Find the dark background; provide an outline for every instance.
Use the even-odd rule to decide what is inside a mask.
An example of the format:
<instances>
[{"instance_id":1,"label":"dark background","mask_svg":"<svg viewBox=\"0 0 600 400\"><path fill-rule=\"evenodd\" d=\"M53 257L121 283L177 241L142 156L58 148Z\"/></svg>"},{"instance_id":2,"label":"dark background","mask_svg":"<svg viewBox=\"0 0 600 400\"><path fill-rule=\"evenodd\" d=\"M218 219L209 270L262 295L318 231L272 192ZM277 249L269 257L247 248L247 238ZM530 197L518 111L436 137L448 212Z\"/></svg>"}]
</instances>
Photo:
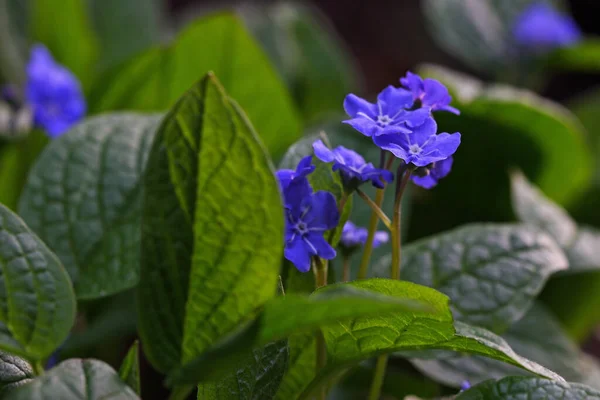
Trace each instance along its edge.
<instances>
[{"instance_id":1,"label":"dark background","mask_svg":"<svg viewBox=\"0 0 600 400\"><path fill-rule=\"evenodd\" d=\"M478 74L439 48L428 34L420 7L420 0L314 0L305 2L312 4L324 13L356 59L363 76L367 93L375 93L391 83L395 83L409 69L422 62L436 63L477 76ZM554 75L542 94L557 100L563 100L600 83L600 77L596 75L572 74ZM600 35L600 0L571 0L567 2L572 14L585 34ZM186 14L238 5L244 3L272 3L276 1L204 0L164 0L168 11L174 15L182 16Z\"/></svg>"}]
</instances>

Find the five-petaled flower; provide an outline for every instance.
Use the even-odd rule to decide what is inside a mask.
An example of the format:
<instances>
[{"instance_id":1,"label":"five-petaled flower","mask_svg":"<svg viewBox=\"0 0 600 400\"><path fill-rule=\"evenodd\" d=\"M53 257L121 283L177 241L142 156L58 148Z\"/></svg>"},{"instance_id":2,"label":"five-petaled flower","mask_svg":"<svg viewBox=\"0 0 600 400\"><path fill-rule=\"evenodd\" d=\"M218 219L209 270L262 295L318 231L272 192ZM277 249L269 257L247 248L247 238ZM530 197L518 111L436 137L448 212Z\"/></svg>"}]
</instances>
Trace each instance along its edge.
<instances>
[{"instance_id":1,"label":"five-petaled flower","mask_svg":"<svg viewBox=\"0 0 600 400\"><path fill-rule=\"evenodd\" d=\"M335 249L324 239L325 232L336 227L339 221L339 214L334 196L330 192L320 191L314 193L306 177L315 168L310 165L311 156L303 159L294 173L290 175L289 170L279 171L278 176L283 193L286 216L286 223L284 256L295 265L297 269L303 272L309 271L311 263L311 257L315 256L327 259L333 259L336 255Z\"/></svg>"},{"instance_id":2,"label":"five-petaled flower","mask_svg":"<svg viewBox=\"0 0 600 400\"><path fill-rule=\"evenodd\" d=\"M363 157L354 151L341 146L332 150L325 146L322 140L318 140L313 143L314 152L317 158L326 163L333 162L333 171L340 170L345 188L354 189L362 183L370 180L374 186L380 188L384 187L384 181L389 182L393 181L393 174L389 171L375 168L372 163L367 163Z\"/></svg>"},{"instance_id":3,"label":"five-petaled flower","mask_svg":"<svg viewBox=\"0 0 600 400\"><path fill-rule=\"evenodd\" d=\"M417 170L411 177L412 181L417 185L426 189L430 189L437 185L438 181L446 176L450 173L453 163L453 157L451 156L443 160L434 163L427 167Z\"/></svg>"},{"instance_id":4,"label":"five-petaled flower","mask_svg":"<svg viewBox=\"0 0 600 400\"><path fill-rule=\"evenodd\" d=\"M400 79L400 83L404 86L409 89L412 94L415 101L420 101L421 106L429 108L433 111L447 111L460 116L460 111L449 105L453 99L449 94L448 90L442 83L437 80L429 78L423 79L418 75L410 72L407 72L406 76Z\"/></svg>"},{"instance_id":5,"label":"five-petaled flower","mask_svg":"<svg viewBox=\"0 0 600 400\"><path fill-rule=\"evenodd\" d=\"M546 52L553 49L561 47L566 47L576 43L582 38L582 33L573 18L568 15L560 13L547 3L539 1L532 4L524 10L516 20L512 31L515 41L524 48L528 49L534 52Z\"/></svg>"},{"instance_id":6,"label":"five-petaled flower","mask_svg":"<svg viewBox=\"0 0 600 400\"><path fill-rule=\"evenodd\" d=\"M26 99L33 110L35 124L45 129L48 135L53 138L62 134L84 117L86 110L85 100L78 80L70 71L63 66L55 62L47 48L42 45L35 45L31 51L31 57L27 66Z\"/></svg>"},{"instance_id":7,"label":"five-petaled flower","mask_svg":"<svg viewBox=\"0 0 600 400\"><path fill-rule=\"evenodd\" d=\"M386 134L407 133L411 132L413 128L422 124L430 115L430 109L426 107L415 110L410 110L414 104L413 96L410 92L404 89L389 86L378 95L376 104L373 104L353 94L346 96L344 103L344 109L351 119L343 121L351 126L366 136L372 137Z\"/></svg>"},{"instance_id":8,"label":"five-petaled flower","mask_svg":"<svg viewBox=\"0 0 600 400\"><path fill-rule=\"evenodd\" d=\"M460 144L460 133L455 133L451 134L447 133L436 134L437 130L437 125L434 119L430 118L420 126L414 129L413 133L409 134L396 134L379 136L373 141L381 148L389 151L406 163L416 167L424 167L436 162L444 160L454 154Z\"/></svg>"},{"instance_id":9,"label":"five-petaled flower","mask_svg":"<svg viewBox=\"0 0 600 400\"><path fill-rule=\"evenodd\" d=\"M366 243L368 232L366 228L356 226L352 221L347 221L344 226L340 240L340 246L348 250L352 250ZM387 243L389 239L389 234L384 231L377 231L374 236L373 243L373 248L377 248L382 244Z\"/></svg>"}]
</instances>

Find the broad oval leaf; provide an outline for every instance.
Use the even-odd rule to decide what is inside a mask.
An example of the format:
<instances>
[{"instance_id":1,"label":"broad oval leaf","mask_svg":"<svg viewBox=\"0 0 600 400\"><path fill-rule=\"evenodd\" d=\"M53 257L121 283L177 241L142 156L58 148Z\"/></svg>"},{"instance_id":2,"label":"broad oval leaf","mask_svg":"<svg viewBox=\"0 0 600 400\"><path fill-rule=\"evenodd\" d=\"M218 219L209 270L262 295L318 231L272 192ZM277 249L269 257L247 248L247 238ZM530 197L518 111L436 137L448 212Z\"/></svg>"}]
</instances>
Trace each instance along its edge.
<instances>
[{"instance_id":1,"label":"broad oval leaf","mask_svg":"<svg viewBox=\"0 0 600 400\"><path fill-rule=\"evenodd\" d=\"M159 371L168 372L203 353L224 335L229 333L253 311L275 295L283 248L284 226L284 213L278 185L272 166L252 127L241 110L226 94L214 75L209 74L186 93L164 120L155 138L146 170L142 236L141 281L138 287L139 329L146 356Z\"/></svg>"},{"instance_id":2,"label":"broad oval leaf","mask_svg":"<svg viewBox=\"0 0 600 400\"><path fill-rule=\"evenodd\" d=\"M133 114L115 114L92 118L77 126L48 146L31 171L20 201L19 210L23 218L60 258L70 275L79 298L88 299L107 296L135 286L139 280L141 204L142 196L141 180L151 143L160 120L160 116L148 116Z\"/></svg>"},{"instance_id":3,"label":"broad oval leaf","mask_svg":"<svg viewBox=\"0 0 600 400\"><path fill-rule=\"evenodd\" d=\"M6 395L11 390L28 382L35 377L32 367L26 360L10 354L0 351L0 397Z\"/></svg>"},{"instance_id":4,"label":"broad oval leaf","mask_svg":"<svg viewBox=\"0 0 600 400\"><path fill-rule=\"evenodd\" d=\"M448 87L454 98L453 105L461 111L460 117L447 113L437 113L436 118L440 131L462 133L462 143L455 157L452 171L435 190L428 192L426 200L413 207L411 218L416 221L429 221L410 225L413 237L421 237L469 222L488 221L511 221L513 217L510 201L510 183L507 172L513 168L519 168L552 199L560 204L570 204L579 197L590 183L593 165L589 147L585 140L585 132L577 119L565 108L532 92L503 85L485 86L483 82L462 75L440 67L426 65L418 69L422 75L440 80Z\"/></svg>"},{"instance_id":5,"label":"broad oval leaf","mask_svg":"<svg viewBox=\"0 0 600 400\"><path fill-rule=\"evenodd\" d=\"M402 255L402 277L407 280L437 289L450 297L452 310L456 319L487 328L500 334L525 314L551 274L568 267L568 262L561 249L551 237L537 228L522 225L473 224L403 246ZM389 274L390 258L385 256L376 268L379 274Z\"/></svg>"},{"instance_id":6,"label":"broad oval leaf","mask_svg":"<svg viewBox=\"0 0 600 400\"><path fill-rule=\"evenodd\" d=\"M521 377L510 377L495 381L486 381L458 395L455 400L520 400L525 398L530 399L559 400L595 400L600 399L600 392L587 386L581 384L551 381L546 379Z\"/></svg>"},{"instance_id":7,"label":"broad oval leaf","mask_svg":"<svg viewBox=\"0 0 600 400\"><path fill-rule=\"evenodd\" d=\"M32 361L42 360L48 356L65 340L75 320L76 303L71 282L66 271L58 259L46 246L25 224L19 217L0 204L0 349L4 350Z\"/></svg>"},{"instance_id":8,"label":"broad oval leaf","mask_svg":"<svg viewBox=\"0 0 600 400\"><path fill-rule=\"evenodd\" d=\"M171 107L198 78L209 71L213 71L223 79L223 84L231 96L237 100L246 111L269 151L278 157L300 134L300 122L286 88L270 65L267 57L244 27L239 19L229 13L221 13L195 21L180 34L171 45L154 48L143 53L124 65L108 72L98 83L91 96L90 107L92 112L122 109L148 111L161 111Z\"/></svg>"},{"instance_id":9,"label":"broad oval leaf","mask_svg":"<svg viewBox=\"0 0 600 400\"><path fill-rule=\"evenodd\" d=\"M135 400L140 400L136 393L122 381L117 373L108 365L100 361L91 359L69 359L51 370L46 374L35 379L22 386L11 391L10 400Z\"/></svg>"},{"instance_id":10,"label":"broad oval leaf","mask_svg":"<svg viewBox=\"0 0 600 400\"><path fill-rule=\"evenodd\" d=\"M119 375L122 380L139 395L141 395L140 377L139 354L139 342L136 340L130 348L121 365L119 369Z\"/></svg>"}]
</instances>

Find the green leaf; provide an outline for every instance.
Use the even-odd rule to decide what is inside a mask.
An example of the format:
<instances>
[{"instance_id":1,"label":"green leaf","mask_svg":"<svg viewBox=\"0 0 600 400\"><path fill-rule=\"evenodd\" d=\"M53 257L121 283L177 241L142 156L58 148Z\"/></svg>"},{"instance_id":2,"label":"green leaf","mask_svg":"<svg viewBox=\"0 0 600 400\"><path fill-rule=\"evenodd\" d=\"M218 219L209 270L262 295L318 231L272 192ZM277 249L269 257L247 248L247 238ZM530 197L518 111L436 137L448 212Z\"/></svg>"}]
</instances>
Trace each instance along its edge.
<instances>
[{"instance_id":1,"label":"green leaf","mask_svg":"<svg viewBox=\"0 0 600 400\"><path fill-rule=\"evenodd\" d=\"M65 400L138 400L139 398L131 388L121 381L118 375L109 365L97 360L71 359L60 364L45 374L11 392L10 400L54 400L58 399Z\"/></svg>"},{"instance_id":2,"label":"green leaf","mask_svg":"<svg viewBox=\"0 0 600 400\"><path fill-rule=\"evenodd\" d=\"M569 204L585 191L592 175L592 160L585 139L585 133L577 119L566 109L531 92L502 85L484 86L482 82L439 67L425 66L418 70L425 76L438 79L448 86L454 98L453 105L461 111L460 117L446 112L435 114L441 132L461 132L463 141L456 155L452 171L433 191L428 192L427 199L412 209L412 218L417 221L433 221L411 225L411 234L416 238L469 222L486 221L509 221L513 219L510 201L510 183L507 172L510 168L520 168L542 191L559 204Z\"/></svg>"},{"instance_id":3,"label":"green leaf","mask_svg":"<svg viewBox=\"0 0 600 400\"><path fill-rule=\"evenodd\" d=\"M210 74L190 89L165 118L155 138L146 170L142 236L141 280L138 287L139 329L145 353L153 365L162 372L168 372L202 354L219 339L233 330L257 308L275 295L283 248L284 214L278 184L271 164L251 125L239 107L226 94L214 75Z\"/></svg>"},{"instance_id":4,"label":"green leaf","mask_svg":"<svg viewBox=\"0 0 600 400\"><path fill-rule=\"evenodd\" d=\"M592 228L582 227L580 228L564 209L550 200L537 188L530 183L521 172L513 172L511 176L512 188L512 201L514 210L519 220L537 227L549 233L563 249L569 261L568 273L579 272L600 268L600 232Z\"/></svg>"},{"instance_id":5,"label":"green leaf","mask_svg":"<svg viewBox=\"0 0 600 400\"><path fill-rule=\"evenodd\" d=\"M452 310L456 319L501 333L526 313L552 273L567 268L568 262L563 253L552 238L537 228L521 225L472 224L403 246L402 255L402 279L437 289L450 297ZM377 263L378 275L389 275L391 259L386 256Z\"/></svg>"},{"instance_id":6,"label":"green leaf","mask_svg":"<svg viewBox=\"0 0 600 400\"><path fill-rule=\"evenodd\" d=\"M455 400L518 400L526 398L531 399L558 400L591 400L600 399L600 392L584 385L563 382L559 382L538 378L516 377L509 377L496 381L487 381L468 390L458 395Z\"/></svg>"},{"instance_id":7,"label":"green leaf","mask_svg":"<svg viewBox=\"0 0 600 400\"><path fill-rule=\"evenodd\" d=\"M314 333L306 333L302 334L293 334L288 338L289 354L288 366L275 397L276 400L291 400L297 398L298 394L302 392L307 382L313 377L316 363L316 342Z\"/></svg>"},{"instance_id":8,"label":"green leaf","mask_svg":"<svg viewBox=\"0 0 600 400\"><path fill-rule=\"evenodd\" d=\"M4 352L0 352L0 396L5 396L7 392L30 381L35 377L32 367L27 361L18 357Z\"/></svg>"},{"instance_id":9,"label":"green leaf","mask_svg":"<svg viewBox=\"0 0 600 400\"><path fill-rule=\"evenodd\" d=\"M4 350L32 361L39 361L50 355L66 338L75 320L76 304L72 286L66 271L58 259L46 246L25 224L19 217L0 204L0 349Z\"/></svg>"},{"instance_id":10,"label":"green leaf","mask_svg":"<svg viewBox=\"0 0 600 400\"><path fill-rule=\"evenodd\" d=\"M574 45L559 49L553 52L546 61L552 67L561 70L583 72L590 72L592 73L600 71L600 39L596 38L587 38Z\"/></svg>"},{"instance_id":11,"label":"green leaf","mask_svg":"<svg viewBox=\"0 0 600 400\"><path fill-rule=\"evenodd\" d=\"M234 15L222 13L198 20L183 31L170 46L158 47L143 53L99 80L90 100L90 108L92 112L123 109L146 110L164 110L172 106L197 79L212 70L223 79L223 85L247 112L250 119L255 126L267 148L272 154L279 156L300 134L300 122L287 91L258 45Z\"/></svg>"},{"instance_id":12,"label":"green leaf","mask_svg":"<svg viewBox=\"0 0 600 400\"><path fill-rule=\"evenodd\" d=\"M87 299L107 296L135 286L139 280L141 201L141 177L144 170L149 148L160 120L159 116L147 116L132 114L116 114L92 118L80 124L50 144L32 169L19 205L20 214L33 230L54 250L66 267L74 284L78 298Z\"/></svg>"},{"instance_id":13,"label":"green leaf","mask_svg":"<svg viewBox=\"0 0 600 400\"><path fill-rule=\"evenodd\" d=\"M551 314L540 304L535 304L521 320L512 325L503 337L515 352L554 371L570 381L585 383L589 381L590 373L600 370L594 362L586 359L577 346L571 339L567 337L556 318ZM458 388L462 382L467 381L474 385L489 379L498 379L513 375L523 375L528 373L510 365L478 356L466 357L452 353L443 353L437 352L425 358L412 359L413 364L424 374L446 385Z\"/></svg>"},{"instance_id":14,"label":"green leaf","mask_svg":"<svg viewBox=\"0 0 600 400\"><path fill-rule=\"evenodd\" d=\"M23 140L7 143L0 148L0 202L12 210L16 210L20 196L29 172L35 161L48 142L48 138L42 131L34 130Z\"/></svg>"},{"instance_id":15,"label":"green leaf","mask_svg":"<svg viewBox=\"0 0 600 400\"><path fill-rule=\"evenodd\" d=\"M261 6L245 6L240 12L246 24L258 39L280 73L285 79L305 120L314 120L341 111L344 98L349 93L357 90L359 74L354 61L342 40L337 35L330 23L317 9L306 4L289 2L281 2L273 5Z\"/></svg>"},{"instance_id":16,"label":"green leaf","mask_svg":"<svg viewBox=\"0 0 600 400\"><path fill-rule=\"evenodd\" d=\"M522 53L515 51L516 44L512 36L512 28L517 18L534 0L479 0L473 3L461 0L425 0L423 4L423 9L430 32L439 45L452 55L474 68L487 73L504 74L508 72L517 73L527 66ZM546 0L545 2L558 7L562 2L558 0Z\"/></svg>"},{"instance_id":17,"label":"green leaf","mask_svg":"<svg viewBox=\"0 0 600 400\"><path fill-rule=\"evenodd\" d=\"M0 0L0 36L2 39L0 42L0 77L5 82L11 82L15 84L22 84L25 79L26 49L26 34L22 28L21 17L27 13L26 1L8 0Z\"/></svg>"},{"instance_id":18,"label":"green leaf","mask_svg":"<svg viewBox=\"0 0 600 400\"><path fill-rule=\"evenodd\" d=\"M31 12L29 24L33 41L45 44L58 62L70 69L81 82L84 88L88 87L93 75L94 63L97 57L97 42L88 13L88 2L84 0L31 0Z\"/></svg>"},{"instance_id":19,"label":"green leaf","mask_svg":"<svg viewBox=\"0 0 600 400\"><path fill-rule=\"evenodd\" d=\"M119 375L122 380L132 389L139 395L141 395L140 377L139 356L139 342L136 340L130 348L119 370Z\"/></svg>"},{"instance_id":20,"label":"green leaf","mask_svg":"<svg viewBox=\"0 0 600 400\"><path fill-rule=\"evenodd\" d=\"M160 28L162 17L162 3L158 0L91 0L91 8L94 27L98 37L101 51L99 67L103 69L113 67L125 61L135 54L159 42L160 38Z\"/></svg>"},{"instance_id":21,"label":"green leaf","mask_svg":"<svg viewBox=\"0 0 600 400\"><path fill-rule=\"evenodd\" d=\"M274 397L285 372L289 356L289 351L286 340L281 340L253 350L251 357L242 362L235 372L221 380L203 383L198 386L198 400L236 400L240 399L249 400L268 400Z\"/></svg>"}]
</instances>

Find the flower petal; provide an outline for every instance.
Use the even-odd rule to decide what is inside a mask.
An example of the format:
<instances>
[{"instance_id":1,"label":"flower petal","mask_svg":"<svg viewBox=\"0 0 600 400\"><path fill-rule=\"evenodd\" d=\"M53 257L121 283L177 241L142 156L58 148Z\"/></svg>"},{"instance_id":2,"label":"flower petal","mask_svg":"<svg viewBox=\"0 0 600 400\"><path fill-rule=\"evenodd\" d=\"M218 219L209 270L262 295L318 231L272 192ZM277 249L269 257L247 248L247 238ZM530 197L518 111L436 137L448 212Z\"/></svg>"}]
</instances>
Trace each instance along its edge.
<instances>
[{"instance_id":1,"label":"flower petal","mask_svg":"<svg viewBox=\"0 0 600 400\"><path fill-rule=\"evenodd\" d=\"M414 184L421 187L426 189L430 189L437 185L438 182L436 178L434 178L431 174L423 177L420 177L415 175L411 176L411 178Z\"/></svg>"},{"instance_id":2,"label":"flower petal","mask_svg":"<svg viewBox=\"0 0 600 400\"><path fill-rule=\"evenodd\" d=\"M382 231L377 231L374 236L373 245L374 249L378 247L382 244L387 243L389 240L389 236L388 232Z\"/></svg>"},{"instance_id":3,"label":"flower petal","mask_svg":"<svg viewBox=\"0 0 600 400\"><path fill-rule=\"evenodd\" d=\"M295 171L294 170L286 169L281 169L277 171L276 172L276 176L279 182L281 190L283 191L288 186L292 179L295 173Z\"/></svg>"},{"instance_id":4,"label":"flower petal","mask_svg":"<svg viewBox=\"0 0 600 400\"><path fill-rule=\"evenodd\" d=\"M331 193L324 191L318 191L310 196L310 209L304 219L310 228L324 229L328 230L336 227L339 221L339 214L335 197Z\"/></svg>"},{"instance_id":5,"label":"flower petal","mask_svg":"<svg viewBox=\"0 0 600 400\"><path fill-rule=\"evenodd\" d=\"M426 142L430 141L431 137L435 135L437 131L437 125L436 121L432 118L428 118L419 126L414 128L413 132L410 136L411 143L415 143L421 146Z\"/></svg>"},{"instance_id":6,"label":"flower petal","mask_svg":"<svg viewBox=\"0 0 600 400\"><path fill-rule=\"evenodd\" d=\"M378 114L376 105L369 102L353 94L346 95L343 106L346 112L350 117L355 118L360 111L372 118L376 118Z\"/></svg>"},{"instance_id":7,"label":"flower petal","mask_svg":"<svg viewBox=\"0 0 600 400\"><path fill-rule=\"evenodd\" d=\"M400 79L400 83L411 91L415 99L420 98L423 92L423 81L420 76L409 71L408 70L406 76Z\"/></svg>"},{"instance_id":8,"label":"flower petal","mask_svg":"<svg viewBox=\"0 0 600 400\"><path fill-rule=\"evenodd\" d=\"M334 248L325 240L322 234L316 233L311 233L305 238L305 242L310 243L315 250L318 256L322 258L330 260L336 258L336 252Z\"/></svg>"},{"instance_id":9,"label":"flower petal","mask_svg":"<svg viewBox=\"0 0 600 400\"><path fill-rule=\"evenodd\" d=\"M301 237L297 237L296 239L291 242L287 243L284 250L284 257L295 265L297 269L301 272L308 272L310 269L310 264L311 250L306 244Z\"/></svg>"},{"instance_id":10,"label":"flower petal","mask_svg":"<svg viewBox=\"0 0 600 400\"><path fill-rule=\"evenodd\" d=\"M332 150L330 150L320 139L316 141L315 141L312 146L316 157L322 161L325 162L331 162L335 160L335 156Z\"/></svg>"},{"instance_id":11,"label":"flower petal","mask_svg":"<svg viewBox=\"0 0 600 400\"><path fill-rule=\"evenodd\" d=\"M377 100L380 111L382 115L387 115L391 117L398 113L399 110L412 107L414 101L411 92L401 88L397 88L390 85L379 93Z\"/></svg>"},{"instance_id":12,"label":"flower petal","mask_svg":"<svg viewBox=\"0 0 600 400\"><path fill-rule=\"evenodd\" d=\"M408 111L404 117L406 125L412 128L419 127L429 119L431 119L431 109L428 107L423 107L413 111Z\"/></svg>"},{"instance_id":13,"label":"flower petal","mask_svg":"<svg viewBox=\"0 0 600 400\"><path fill-rule=\"evenodd\" d=\"M432 150L436 150L439 158L439 160L443 160L453 155L456 151L460 144L461 140L461 136L459 132L452 134L446 133L442 133L436 136L434 141L429 142L423 149L423 153L428 154L430 153L433 154Z\"/></svg>"},{"instance_id":14,"label":"flower petal","mask_svg":"<svg viewBox=\"0 0 600 400\"><path fill-rule=\"evenodd\" d=\"M364 117L358 117L348 120L344 120L343 123L349 124L355 129L364 135L370 137L376 135L381 129L375 122Z\"/></svg>"},{"instance_id":15,"label":"flower petal","mask_svg":"<svg viewBox=\"0 0 600 400\"><path fill-rule=\"evenodd\" d=\"M387 135L382 135L373 137L374 143L382 149L387 150L394 154L395 156L404 160L408 160L409 156L408 149L410 145L408 141L408 134L395 134L389 135L385 134Z\"/></svg>"}]
</instances>

